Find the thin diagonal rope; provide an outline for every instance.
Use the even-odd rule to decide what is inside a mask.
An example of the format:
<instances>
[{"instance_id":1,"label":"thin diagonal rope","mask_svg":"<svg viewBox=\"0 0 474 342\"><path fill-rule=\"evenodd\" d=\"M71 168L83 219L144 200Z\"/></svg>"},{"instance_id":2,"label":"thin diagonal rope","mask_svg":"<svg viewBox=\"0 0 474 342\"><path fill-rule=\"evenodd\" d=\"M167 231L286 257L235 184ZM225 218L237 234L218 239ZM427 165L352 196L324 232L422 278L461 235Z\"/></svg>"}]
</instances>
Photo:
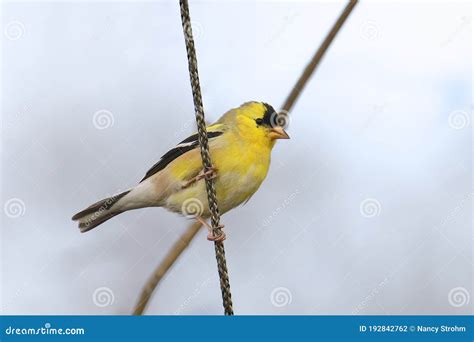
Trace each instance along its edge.
<instances>
[{"instance_id":1,"label":"thin diagonal rope","mask_svg":"<svg viewBox=\"0 0 474 342\"><path fill-rule=\"evenodd\" d=\"M158 284L169 270L181 254L188 246L194 237L200 229L202 225L200 222L196 221L190 225L187 229L174 244L170 250L167 253L162 261L150 277L143 288L138 301L135 306L133 315L141 315L143 314L152 295Z\"/></svg>"},{"instance_id":2,"label":"thin diagonal rope","mask_svg":"<svg viewBox=\"0 0 474 342\"><path fill-rule=\"evenodd\" d=\"M186 0L180 0L180 6L182 23L186 46L188 61L188 66L192 90L199 141L203 166L205 170L212 170L212 164L209 150L207 133L198 72L197 61L191 24L188 1ZM230 285L226 261L224 245L222 241L215 241L215 251L220 281L224 310L226 315L233 315L233 311ZM219 237L222 233L220 225L220 217L217 200L215 185L213 179L207 178L205 180L209 206L211 214L211 222L213 229L213 234Z\"/></svg>"},{"instance_id":3,"label":"thin diagonal rope","mask_svg":"<svg viewBox=\"0 0 474 342\"><path fill-rule=\"evenodd\" d=\"M302 92L312 74L313 74L333 40L357 3L357 0L350 0L339 17L310 61L306 67L283 104L282 109L283 112L289 112Z\"/></svg>"}]
</instances>

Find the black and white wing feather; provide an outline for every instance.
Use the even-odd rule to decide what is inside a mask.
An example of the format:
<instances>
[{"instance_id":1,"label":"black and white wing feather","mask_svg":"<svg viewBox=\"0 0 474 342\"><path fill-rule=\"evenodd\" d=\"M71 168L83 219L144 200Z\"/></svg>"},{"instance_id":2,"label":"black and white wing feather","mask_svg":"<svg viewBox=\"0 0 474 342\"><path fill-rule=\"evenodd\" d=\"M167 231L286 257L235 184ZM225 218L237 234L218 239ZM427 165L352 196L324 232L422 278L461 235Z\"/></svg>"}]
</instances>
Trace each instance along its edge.
<instances>
[{"instance_id":1,"label":"black and white wing feather","mask_svg":"<svg viewBox=\"0 0 474 342\"><path fill-rule=\"evenodd\" d=\"M196 133L182 141L175 147L170 150L162 156L158 162L149 169L140 183L162 170L170 163L177 158L187 152L199 147L198 134ZM212 131L208 133L208 139L210 140L215 138L223 134L223 131Z\"/></svg>"}]
</instances>

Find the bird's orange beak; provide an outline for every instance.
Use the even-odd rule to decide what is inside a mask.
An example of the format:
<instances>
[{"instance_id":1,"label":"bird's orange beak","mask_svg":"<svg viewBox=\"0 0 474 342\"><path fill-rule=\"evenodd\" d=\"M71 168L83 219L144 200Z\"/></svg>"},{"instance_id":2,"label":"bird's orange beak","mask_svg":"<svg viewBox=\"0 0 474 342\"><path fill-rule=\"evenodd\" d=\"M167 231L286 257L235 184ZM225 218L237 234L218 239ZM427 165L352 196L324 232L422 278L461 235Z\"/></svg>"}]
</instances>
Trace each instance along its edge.
<instances>
[{"instance_id":1,"label":"bird's orange beak","mask_svg":"<svg viewBox=\"0 0 474 342\"><path fill-rule=\"evenodd\" d=\"M270 131L269 136L272 140L281 139L290 139L289 135L286 132L282 127L278 126L273 128Z\"/></svg>"}]
</instances>

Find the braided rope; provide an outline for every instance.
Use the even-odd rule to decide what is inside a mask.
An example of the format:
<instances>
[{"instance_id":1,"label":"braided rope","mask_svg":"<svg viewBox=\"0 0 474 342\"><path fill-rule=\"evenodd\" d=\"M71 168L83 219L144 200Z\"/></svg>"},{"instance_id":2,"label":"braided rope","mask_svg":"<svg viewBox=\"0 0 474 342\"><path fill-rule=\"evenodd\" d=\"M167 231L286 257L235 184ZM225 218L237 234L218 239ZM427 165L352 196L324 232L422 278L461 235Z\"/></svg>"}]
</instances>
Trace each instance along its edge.
<instances>
[{"instance_id":1,"label":"braided rope","mask_svg":"<svg viewBox=\"0 0 474 342\"><path fill-rule=\"evenodd\" d=\"M191 83L199 141L203 166L205 170L212 170L212 165L209 150L206 126L204 116L204 112L198 72L197 61L192 31L188 1L186 0L180 0L180 6L182 23L186 46L188 61L188 66ZM223 242L215 241L215 250L216 256L224 309L226 315L233 315L233 311L230 285L226 262L225 251ZM213 179L207 178L205 180L213 230L214 236L220 236L222 233L220 222L220 217L217 200L215 185Z\"/></svg>"}]
</instances>

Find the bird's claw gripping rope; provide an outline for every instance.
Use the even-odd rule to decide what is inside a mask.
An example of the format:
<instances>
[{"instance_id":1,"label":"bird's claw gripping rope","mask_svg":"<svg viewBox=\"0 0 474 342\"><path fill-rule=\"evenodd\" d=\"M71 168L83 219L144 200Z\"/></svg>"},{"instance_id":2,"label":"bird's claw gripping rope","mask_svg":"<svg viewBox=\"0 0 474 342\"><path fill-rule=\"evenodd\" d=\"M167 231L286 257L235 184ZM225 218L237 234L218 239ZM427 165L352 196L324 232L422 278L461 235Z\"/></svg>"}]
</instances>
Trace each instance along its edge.
<instances>
[{"instance_id":1,"label":"bird's claw gripping rope","mask_svg":"<svg viewBox=\"0 0 474 342\"><path fill-rule=\"evenodd\" d=\"M207 168L203 173L204 178L208 180L211 180L216 178L217 176L217 168L213 167L209 167L211 168Z\"/></svg>"},{"instance_id":2,"label":"bird's claw gripping rope","mask_svg":"<svg viewBox=\"0 0 474 342\"><path fill-rule=\"evenodd\" d=\"M214 233L212 232L209 233L207 237L207 240L214 242L222 242L226 240L226 235L224 231L221 229L225 226L220 226L221 232L219 236L214 235Z\"/></svg>"},{"instance_id":3,"label":"bird's claw gripping rope","mask_svg":"<svg viewBox=\"0 0 474 342\"><path fill-rule=\"evenodd\" d=\"M220 224L219 226L220 234L218 235L216 235L213 229L213 228L208 225L206 225L208 228L209 232L207 238L207 240L215 242L222 242L226 239L226 235L224 231L223 232L224 225Z\"/></svg>"},{"instance_id":4,"label":"bird's claw gripping rope","mask_svg":"<svg viewBox=\"0 0 474 342\"><path fill-rule=\"evenodd\" d=\"M217 242L221 242L225 240L226 239L226 235L222 228L226 227L220 223L218 227L220 231L219 235L216 235L212 226L208 224L208 222L204 219L199 216L195 219L208 229L208 234L207 239L210 241Z\"/></svg>"},{"instance_id":5,"label":"bird's claw gripping rope","mask_svg":"<svg viewBox=\"0 0 474 342\"><path fill-rule=\"evenodd\" d=\"M210 168L201 170L199 174L191 179L185 182L182 186L183 189L188 187L198 181L203 179L210 180L215 179L217 176L217 170L214 166Z\"/></svg>"}]
</instances>

